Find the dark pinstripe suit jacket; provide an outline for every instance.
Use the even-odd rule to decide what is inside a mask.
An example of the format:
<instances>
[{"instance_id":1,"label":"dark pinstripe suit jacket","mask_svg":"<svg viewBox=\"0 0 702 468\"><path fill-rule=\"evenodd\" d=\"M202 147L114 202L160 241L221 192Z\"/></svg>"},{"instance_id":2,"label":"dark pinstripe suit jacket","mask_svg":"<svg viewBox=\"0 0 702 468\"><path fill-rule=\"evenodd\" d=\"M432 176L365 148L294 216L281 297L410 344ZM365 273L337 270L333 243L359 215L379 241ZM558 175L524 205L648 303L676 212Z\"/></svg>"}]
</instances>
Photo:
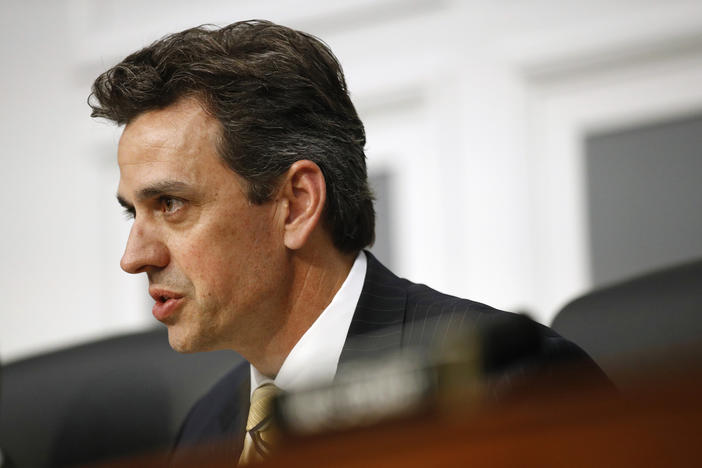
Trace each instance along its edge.
<instances>
[{"instance_id":1,"label":"dark pinstripe suit jacket","mask_svg":"<svg viewBox=\"0 0 702 468\"><path fill-rule=\"evenodd\" d=\"M387 269L367 251L367 272L361 295L340 357L339 372L343 369L344 364L354 359L371 357L407 346L439 340L452 328L465 324L478 324L488 321L509 319L516 315L496 310L483 304L442 294L428 287L399 278ZM183 425L177 438L172 460L176 464L187 464L182 447L217 440L228 439L225 445L212 445L210 450L223 450L236 460L242 448L245 423L248 415L250 384L249 364L244 362L226 375L192 408ZM562 361L578 359L598 370L584 352L546 327L537 326L539 337L539 350L527 356L512 356L508 367L519 371L531 366L546 369ZM363 335L362 341L354 339Z\"/></svg>"}]
</instances>

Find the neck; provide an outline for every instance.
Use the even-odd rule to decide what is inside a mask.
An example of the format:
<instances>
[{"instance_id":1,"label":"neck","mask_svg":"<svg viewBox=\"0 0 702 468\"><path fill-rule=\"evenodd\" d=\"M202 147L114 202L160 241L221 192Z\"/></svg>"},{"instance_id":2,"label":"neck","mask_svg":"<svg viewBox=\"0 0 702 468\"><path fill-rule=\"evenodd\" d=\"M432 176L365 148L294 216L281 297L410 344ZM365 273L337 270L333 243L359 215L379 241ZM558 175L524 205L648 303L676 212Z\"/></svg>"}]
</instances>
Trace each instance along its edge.
<instances>
[{"instance_id":1,"label":"neck","mask_svg":"<svg viewBox=\"0 0 702 468\"><path fill-rule=\"evenodd\" d=\"M293 347L316 320L333 299L347 277L355 259L356 254L344 254L331 247L327 249L312 248L296 251L291 255L290 264L292 273L290 282L286 286L287 292L286 303L283 308L286 312L276 314L275 319L278 323L268 329L273 331L266 339L260 340L252 351L245 357L264 375L274 378Z\"/></svg>"}]
</instances>

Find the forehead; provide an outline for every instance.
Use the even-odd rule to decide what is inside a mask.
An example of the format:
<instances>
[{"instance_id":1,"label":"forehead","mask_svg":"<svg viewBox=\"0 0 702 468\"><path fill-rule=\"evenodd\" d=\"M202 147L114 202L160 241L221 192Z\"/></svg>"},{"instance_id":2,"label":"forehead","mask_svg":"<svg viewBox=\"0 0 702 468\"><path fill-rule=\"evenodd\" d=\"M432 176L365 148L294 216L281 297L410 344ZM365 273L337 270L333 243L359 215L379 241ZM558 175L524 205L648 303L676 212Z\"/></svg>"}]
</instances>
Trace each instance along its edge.
<instances>
[{"instance_id":1,"label":"forehead","mask_svg":"<svg viewBox=\"0 0 702 468\"><path fill-rule=\"evenodd\" d=\"M120 139L118 156L120 165L131 162L129 156L136 156L131 150L152 150L156 153L159 149L186 150L208 143L214 144L219 133L219 123L205 111L199 101L194 98L184 98L165 108L146 112L139 115L126 126Z\"/></svg>"},{"instance_id":2,"label":"forehead","mask_svg":"<svg viewBox=\"0 0 702 468\"><path fill-rule=\"evenodd\" d=\"M120 186L154 182L155 178L164 177L164 170L183 179L198 178L215 169L226 167L217 153L216 143L220 133L220 127L218 122L202 108L201 104L194 98L185 98L163 109L146 112L138 116L126 126L120 139L118 151L118 161L120 168Z\"/></svg>"}]
</instances>

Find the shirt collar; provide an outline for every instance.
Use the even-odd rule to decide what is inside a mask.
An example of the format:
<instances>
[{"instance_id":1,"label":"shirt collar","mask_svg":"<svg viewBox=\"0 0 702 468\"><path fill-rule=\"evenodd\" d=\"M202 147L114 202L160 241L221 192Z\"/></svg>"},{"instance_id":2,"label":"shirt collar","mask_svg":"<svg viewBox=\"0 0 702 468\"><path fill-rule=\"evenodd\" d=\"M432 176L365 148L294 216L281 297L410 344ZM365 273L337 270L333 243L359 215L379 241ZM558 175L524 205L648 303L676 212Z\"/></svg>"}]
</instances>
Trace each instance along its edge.
<instances>
[{"instance_id":1,"label":"shirt collar","mask_svg":"<svg viewBox=\"0 0 702 468\"><path fill-rule=\"evenodd\" d=\"M294 346L283 363L274 380L261 373L251 364L251 393L262 384L271 382L284 391L294 391L318 385L328 384L332 382L336 373L338 363L348 332L353 315L360 297L367 269L367 261L365 253L361 251L356 258L346 279L330 303Z\"/></svg>"}]
</instances>

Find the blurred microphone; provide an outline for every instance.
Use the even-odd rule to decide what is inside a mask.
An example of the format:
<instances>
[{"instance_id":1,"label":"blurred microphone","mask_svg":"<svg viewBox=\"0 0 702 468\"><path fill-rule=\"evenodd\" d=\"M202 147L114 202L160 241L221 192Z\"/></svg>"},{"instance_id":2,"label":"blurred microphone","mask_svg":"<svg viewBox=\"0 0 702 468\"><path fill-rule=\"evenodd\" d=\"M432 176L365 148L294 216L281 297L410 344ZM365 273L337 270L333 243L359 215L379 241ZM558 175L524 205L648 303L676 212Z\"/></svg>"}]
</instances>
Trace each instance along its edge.
<instances>
[{"instance_id":1,"label":"blurred microphone","mask_svg":"<svg viewBox=\"0 0 702 468\"><path fill-rule=\"evenodd\" d=\"M523 316L512 314L482 319L479 326L450 328L445 319L435 325L442 328L426 328L436 330L449 330L440 341L416 343L397 351L344 364L333 384L293 393L282 394L275 402L275 415L283 433L302 435L364 427L385 421L433 411L470 410L492 401L506 393L505 381L516 383L526 372L519 364L539 355L542 343L538 324ZM353 347L361 348L364 344L358 343Z\"/></svg>"}]
</instances>

